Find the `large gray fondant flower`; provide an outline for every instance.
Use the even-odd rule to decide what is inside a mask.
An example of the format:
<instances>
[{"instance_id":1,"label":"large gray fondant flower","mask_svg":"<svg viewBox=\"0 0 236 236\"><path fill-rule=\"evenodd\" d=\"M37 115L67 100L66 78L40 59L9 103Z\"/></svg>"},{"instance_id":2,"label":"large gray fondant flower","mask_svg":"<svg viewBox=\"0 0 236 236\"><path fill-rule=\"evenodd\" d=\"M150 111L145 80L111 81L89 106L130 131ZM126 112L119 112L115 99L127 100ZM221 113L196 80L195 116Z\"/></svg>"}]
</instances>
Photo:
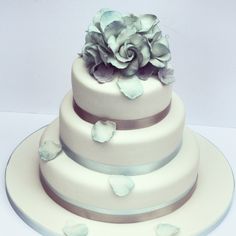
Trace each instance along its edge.
<instances>
[{"instance_id":1,"label":"large gray fondant flower","mask_svg":"<svg viewBox=\"0 0 236 236\"><path fill-rule=\"evenodd\" d=\"M159 21L155 15L148 14L142 15L138 17L134 15L122 15L121 13L107 9L102 9L97 13L87 31L86 40L82 55L90 72L98 82L103 83L112 80L113 76L116 71L119 71L126 76L132 76L136 74L140 77L145 77L146 74L157 74L159 68L165 68L171 58L167 38L163 36L158 26ZM138 73L140 69L143 73ZM152 70L150 73L150 67Z\"/></svg>"}]
</instances>

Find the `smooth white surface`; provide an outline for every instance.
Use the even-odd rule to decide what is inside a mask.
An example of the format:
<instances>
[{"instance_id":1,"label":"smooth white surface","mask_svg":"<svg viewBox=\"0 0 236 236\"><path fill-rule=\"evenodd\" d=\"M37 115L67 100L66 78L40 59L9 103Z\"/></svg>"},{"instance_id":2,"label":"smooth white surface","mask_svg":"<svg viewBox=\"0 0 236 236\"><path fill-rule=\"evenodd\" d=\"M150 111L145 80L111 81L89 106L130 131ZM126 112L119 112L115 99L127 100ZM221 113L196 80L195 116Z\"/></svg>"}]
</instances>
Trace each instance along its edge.
<instances>
[{"instance_id":1,"label":"smooth white surface","mask_svg":"<svg viewBox=\"0 0 236 236\"><path fill-rule=\"evenodd\" d=\"M33 236L40 235L26 225L14 212L9 203L5 194L4 179L4 173L6 164L13 149L28 135L44 125L49 123L56 118L55 116L47 115L21 114L17 113L0 113L0 117L1 121L0 126L0 135L1 145L0 152L1 156L0 163L1 182L0 187L0 204L1 212L0 210L1 233L8 235L16 235ZM198 126L190 126L196 131L208 138L218 146L223 152L229 161L234 172L236 173L236 151L235 147L236 129ZM235 228L236 206L233 202L232 208L226 218L217 229L212 232L209 236L214 236L231 235L236 232Z\"/></svg>"},{"instance_id":2,"label":"smooth white surface","mask_svg":"<svg viewBox=\"0 0 236 236\"><path fill-rule=\"evenodd\" d=\"M203 138L196 135L199 145L201 153L197 188L191 198L180 208L171 214L155 219L133 224L115 224L100 222L82 218L67 211L54 202L43 190L42 186L39 180L38 165L38 144L42 131L42 129L29 137L19 146L13 154L7 168L6 177L7 189L13 206L21 217L29 224L46 236L57 235L61 235L62 228L68 220L86 224L89 229L90 236L95 236L112 235L117 236L122 235L126 236L133 235L142 236L146 234L151 236L155 236L155 227L161 223L167 223L178 226L181 230L178 236L204 236L218 225L222 221L231 205L232 195L234 192L234 181L231 168L220 151L213 145ZM218 184L219 182L223 183L220 190Z\"/></svg>"},{"instance_id":3,"label":"smooth white surface","mask_svg":"<svg viewBox=\"0 0 236 236\"><path fill-rule=\"evenodd\" d=\"M141 13L152 13L157 14L160 20L160 27L169 37L176 77L174 88L184 101L188 114L188 123L212 126L236 127L236 110L233 105L236 100L236 29L235 25L236 19L236 0L200 0L196 1L182 0L175 1L171 0L147 0L143 1L131 0L121 0L117 1L105 0L93 1L69 0L26 0L16 1L0 1L0 111L12 111L46 113L57 113L61 99L71 87L70 74L72 62L84 44L85 30L97 10L103 7L108 7L126 12Z\"/></svg>"},{"instance_id":4,"label":"smooth white surface","mask_svg":"<svg viewBox=\"0 0 236 236\"><path fill-rule=\"evenodd\" d=\"M188 192L195 183L198 171L199 155L199 147L194 135L190 130L185 129L183 137L183 143L180 150L173 160L158 170L143 175L131 176L135 186L131 193L124 198L120 198L113 194L108 181L110 175L105 174L90 170L78 164L67 156L63 151L55 159L48 162L40 161L40 168L45 180L51 188L65 200L75 205L81 206L86 206L91 208L95 207L101 209L120 211L125 211L149 208L150 207L154 208L160 205L175 201ZM46 133L41 140L42 144L46 140L51 140L56 143L59 143L58 132L53 133L55 134Z\"/></svg>"},{"instance_id":5,"label":"smooth white surface","mask_svg":"<svg viewBox=\"0 0 236 236\"><path fill-rule=\"evenodd\" d=\"M118 165L136 165L152 163L165 159L170 155L175 152L181 143L185 118L185 112L183 103L179 97L175 94L173 94L172 102L170 110L167 116L163 120L156 124L145 128L129 130L116 130L115 134L109 142L105 143L99 143L94 141L91 137L91 132L93 124L87 122L80 118L75 112L72 105L72 94L68 93L63 100L61 105L59 119L59 127L61 140L65 143L68 148L83 158L85 158L105 164ZM77 161L76 158L73 159Z\"/></svg>"},{"instance_id":6,"label":"smooth white surface","mask_svg":"<svg viewBox=\"0 0 236 236\"><path fill-rule=\"evenodd\" d=\"M124 96L119 89L117 83L118 79L127 79L118 74L111 82L100 84L90 75L82 58L77 58L73 64L72 73L72 87L74 99L78 106L88 112L97 116L102 117L125 120L139 119L155 115L161 112L170 104L172 96L172 85L163 85L156 77L151 77L147 80L140 80L144 91L143 95L133 100L131 100Z\"/></svg>"}]
</instances>

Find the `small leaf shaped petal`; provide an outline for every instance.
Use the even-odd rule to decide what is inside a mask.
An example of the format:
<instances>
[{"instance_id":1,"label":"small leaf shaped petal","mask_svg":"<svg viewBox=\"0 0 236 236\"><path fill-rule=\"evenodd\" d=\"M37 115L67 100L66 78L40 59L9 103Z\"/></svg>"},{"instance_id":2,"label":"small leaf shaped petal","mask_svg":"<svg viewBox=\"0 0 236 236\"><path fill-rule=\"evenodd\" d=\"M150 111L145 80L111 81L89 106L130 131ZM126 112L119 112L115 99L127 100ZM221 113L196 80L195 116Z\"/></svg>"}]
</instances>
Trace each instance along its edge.
<instances>
[{"instance_id":1,"label":"small leaf shaped petal","mask_svg":"<svg viewBox=\"0 0 236 236\"><path fill-rule=\"evenodd\" d=\"M122 15L122 14L116 11L105 11L102 15L100 21L100 25L102 30L104 31L106 27L110 24L115 21L118 21L123 22Z\"/></svg>"},{"instance_id":2,"label":"small leaf shaped petal","mask_svg":"<svg viewBox=\"0 0 236 236\"><path fill-rule=\"evenodd\" d=\"M104 143L110 141L113 136L114 136L116 129L116 123L112 121L97 121L94 125L91 132L92 138L95 141L100 143Z\"/></svg>"},{"instance_id":3,"label":"small leaf shaped petal","mask_svg":"<svg viewBox=\"0 0 236 236\"><path fill-rule=\"evenodd\" d=\"M108 60L109 64L110 63L115 67L119 69L122 69L127 68L127 67L129 64L125 62L120 62L122 61L117 60L117 58L113 57L109 57Z\"/></svg>"},{"instance_id":4,"label":"small leaf shaped petal","mask_svg":"<svg viewBox=\"0 0 236 236\"><path fill-rule=\"evenodd\" d=\"M137 98L142 95L144 91L143 92L143 87L141 82L137 76L133 76L129 78L121 78L117 80L117 84L121 92L128 98L132 100Z\"/></svg>"},{"instance_id":5,"label":"small leaf shaped petal","mask_svg":"<svg viewBox=\"0 0 236 236\"><path fill-rule=\"evenodd\" d=\"M152 65L158 68L163 68L167 65L166 64L157 59L151 59L150 62Z\"/></svg>"},{"instance_id":6,"label":"small leaf shaped petal","mask_svg":"<svg viewBox=\"0 0 236 236\"><path fill-rule=\"evenodd\" d=\"M95 79L100 83L103 83L108 82L112 80L114 76L114 67L110 66L105 66L104 64L100 64L95 71L93 75L94 75Z\"/></svg>"},{"instance_id":7,"label":"small leaf shaped petal","mask_svg":"<svg viewBox=\"0 0 236 236\"><path fill-rule=\"evenodd\" d=\"M114 194L120 197L124 197L130 194L130 193L133 189L136 186L131 178L132 177L121 175L113 175L109 177L109 183L112 189Z\"/></svg>"},{"instance_id":8,"label":"small leaf shaped petal","mask_svg":"<svg viewBox=\"0 0 236 236\"><path fill-rule=\"evenodd\" d=\"M124 23L128 28L130 28L135 27L138 32L141 28L142 27L140 19L136 16L132 14L128 15L123 17Z\"/></svg>"},{"instance_id":9,"label":"small leaf shaped petal","mask_svg":"<svg viewBox=\"0 0 236 236\"><path fill-rule=\"evenodd\" d=\"M161 31L158 25L156 24L152 26L149 31L145 32L144 36L148 38L146 39L153 40L154 40L155 37L160 37L161 33Z\"/></svg>"},{"instance_id":10,"label":"small leaf shaped petal","mask_svg":"<svg viewBox=\"0 0 236 236\"><path fill-rule=\"evenodd\" d=\"M167 68L163 68L158 71L158 77L161 82L166 85L168 85L174 82L175 81L174 76L174 70L172 68L168 67Z\"/></svg>"},{"instance_id":11,"label":"small leaf shaped petal","mask_svg":"<svg viewBox=\"0 0 236 236\"><path fill-rule=\"evenodd\" d=\"M88 32L92 32L101 33L100 31L95 25L91 24L90 24L88 28Z\"/></svg>"},{"instance_id":12,"label":"small leaf shaped petal","mask_svg":"<svg viewBox=\"0 0 236 236\"><path fill-rule=\"evenodd\" d=\"M156 70L156 68L150 63L147 64L147 65L139 69L138 73L138 77L143 80L146 80L153 75Z\"/></svg>"},{"instance_id":13,"label":"small leaf shaped petal","mask_svg":"<svg viewBox=\"0 0 236 236\"><path fill-rule=\"evenodd\" d=\"M103 8L97 12L93 19L93 24L97 26L98 27L100 27L100 22L102 15L106 12L111 11L112 10L108 8Z\"/></svg>"},{"instance_id":14,"label":"small leaf shaped petal","mask_svg":"<svg viewBox=\"0 0 236 236\"><path fill-rule=\"evenodd\" d=\"M40 145L38 152L39 150L39 155L41 160L45 161L49 161L55 159L62 150L62 149L61 145L49 140L48 140L44 142Z\"/></svg>"},{"instance_id":15,"label":"small leaf shaped petal","mask_svg":"<svg viewBox=\"0 0 236 236\"><path fill-rule=\"evenodd\" d=\"M146 32L150 30L154 24L156 24L160 21L158 21L156 16L151 14L143 14L145 15L141 15L139 18L141 22L141 30L140 28L139 32Z\"/></svg>"},{"instance_id":16,"label":"small leaf shaped petal","mask_svg":"<svg viewBox=\"0 0 236 236\"><path fill-rule=\"evenodd\" d=\"M115 21L111 23L112 24L107 25L104 31L104 35L107 40L109 39L109 37L113 36L117 37L124 28L125 30L125 26L122 22L118 21Z\"/></svg>"},{"instance_id":17,"label":"small leaf shaped petal","mask_svg":"<svg viewBox=\"0 0 236 236\"><path fill-rule=\"evenodd\" d=\"M69 223L63 228L63 232L65 236L87 236L88 234L88 227L84 224L73 224L75 223L71 224Z\"/></svg>"},{"instance_id":18,"label":"small leaf shaped petal","mask_svg":"<svg viewBox=\"0 0 236 236\"><path fill-rule=\"evenodd\" d=\"M159 224L156 229L156 236L177 236L179 234L180 230L179 228L173 225L167 224Z\"/></svg>"}]
</instances>

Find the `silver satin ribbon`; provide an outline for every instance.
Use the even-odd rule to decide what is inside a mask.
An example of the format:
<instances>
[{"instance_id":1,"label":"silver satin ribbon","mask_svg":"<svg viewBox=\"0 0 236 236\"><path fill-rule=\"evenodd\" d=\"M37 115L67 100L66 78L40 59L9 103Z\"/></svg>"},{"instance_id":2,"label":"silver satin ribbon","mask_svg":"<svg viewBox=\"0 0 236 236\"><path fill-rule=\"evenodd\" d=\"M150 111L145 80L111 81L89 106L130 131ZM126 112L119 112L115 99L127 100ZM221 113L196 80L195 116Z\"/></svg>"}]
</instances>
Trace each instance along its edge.
<instances>
[{"instance_id":1,"label":"silver satin ribbon","mask_svg":"<svg viewBox=\"0 0 236 236\"><path fill-rule=\"evenodd\" d=\"M75 112L79 117L88 122L94 124L98 121L100 120L104 121L108 120L112 121L116 123L116 129L119 130L127 130L138 129L148 127L153 125L159 122L165 118L169 112L171 105L171 103L163 110L155 115L143 118L130 120L125 120L113 119L104 117L100 117L90 113L85 110L77 105L75 101L73 101L73 107Z\"/></svg>"},{"instance_id":2,"label":"silver satin ribbon","mask_svg":"<svg viewBox=\"0 0 236 236\"><path fill-rule=\"evenodd\" d=\"M146 174L158 169L162 167L175 158L181 147L181 143L175 150L175 151L161 160L157 160L157 161L145 164L135 165L114 165L102 163L89 159L83 157L79 155L73 151L66 145L62 139L60 139L63 151L67 154L66 155L76 162L85 167L92 170L103 173L108 174L127 175L131 176L138 175Z\"/></svg>"},{"instance_id":3,"label":"silver satin ribbon","mask_svg":"<svg viewBox=\"0 0 236 236\"><path fill-rule=\"evenodd\" d=\"M82 217L87 218L93 220L112 223L132 223L141 222L157 218L171 213L182 206L186 202L190 199L196 188L197 183L197 179L193 186L185 193L170 202L163 203L157 206L140 209L120 210L104 209L91 206L85 204L71 203L67 198L65 201L65 197L60 194L54 189L53 189L45 179L41 173L40 177L42 185L47 194L57 203L64 208L73 213Z\"/></svg>"}]
</instances>

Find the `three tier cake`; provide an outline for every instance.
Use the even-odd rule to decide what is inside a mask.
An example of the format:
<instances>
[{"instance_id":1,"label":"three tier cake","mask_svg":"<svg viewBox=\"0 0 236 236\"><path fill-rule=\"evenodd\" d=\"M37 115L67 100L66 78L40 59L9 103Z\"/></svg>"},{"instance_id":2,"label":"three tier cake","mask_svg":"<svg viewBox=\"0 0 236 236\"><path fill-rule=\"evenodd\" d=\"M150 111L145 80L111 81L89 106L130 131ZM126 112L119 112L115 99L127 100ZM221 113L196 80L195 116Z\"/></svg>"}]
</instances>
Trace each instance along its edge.
<instances>
[{"instance_id":1,"label":"three tier cake","mask_svg":"<svg viewBox=\"0 0 236 236\"><path fill-rule=\"evenodd\" d=\"M172 91L172 85L174 81L174 72L170 64L171 57L168 39L159 28L159 21L155 15L149 14L138 16L131 14L123 14L107 9L102 9L95 16L86 33L85 45L72 67L72 90L66 95L61 104L59 117L44 129L37 132L26 140L26 144L13 154L6 172L6 182L9 198L14 208L23 219L43 235L89 236L120 235L177 236L205 235L223 216L230 206L233 190L233 178L229 166L219 151L205 140L185 126L185 111L183 103L177 94ZM216 188L216 184L219 179L225 183L221 189ZM22 176L16 181L16 175ZM222 195L216 198L217 193Z\"/></svg>"}]
</instances>

